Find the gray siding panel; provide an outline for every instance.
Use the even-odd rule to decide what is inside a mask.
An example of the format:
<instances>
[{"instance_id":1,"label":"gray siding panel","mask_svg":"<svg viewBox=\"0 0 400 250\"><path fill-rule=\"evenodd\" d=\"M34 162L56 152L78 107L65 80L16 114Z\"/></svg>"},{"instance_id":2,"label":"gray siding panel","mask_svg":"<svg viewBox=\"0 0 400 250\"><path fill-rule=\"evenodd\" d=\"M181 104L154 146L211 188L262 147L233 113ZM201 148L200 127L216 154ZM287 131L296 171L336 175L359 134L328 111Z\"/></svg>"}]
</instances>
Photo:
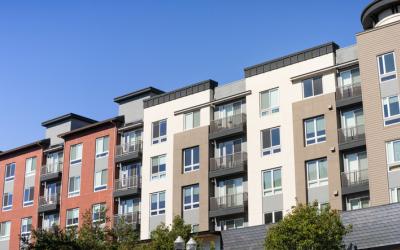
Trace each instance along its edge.
<instances>
[{"instance_id":1,"label":"gray siding panel","mask_svg":"<svg viewBox=\"0 0 400 250\"><path fill-rule=\"evenodd\" d=\"M245 92L246 90L246 84L245 79L244 79L237 81L219 86L214 89L214 99L216 100L224 98L230 96Z\"/></svg>"},{"instance_id":2,"label":"gray siding panel","mask_svg":"<svg viewBox=\"0 0 400 250\"><path fill-rule=\"evenodd\" d=\"M103 157L101 158L95 159L95 170L96 172L101 170L109 168L108 167L108 161L109 157Z\"/></svg>"},{"instance_id":3,"label":"gray siding panel","mask_svg":"<svg viewBox=\"0 0 400 250\"><path fill-rule=\"evenodd\" d=\"M45 133L45 137L50 139L50 144L53 145L63 143L63 139L58 137L58 135L66 132L70 131L72 126L70 121L63 123L53 126L47 128Z\"/></svg>"},{"instance_id":4,"label":"gray siding panel","mask_svg":"<svg viewBox=\"0 0 400 250\"><path fill-rule=\"evenodd\" d=\"M400 172L398 171L391 171L393 172L388 172L388 179L389 189L391 188L400 187Z\"/></svg>"},{"instance_id":5,"label":"gray siding panel","mask_svg":"<svg viewBox=\"0 0 400 250\"><path fill-rule=\"evenodd\" d=\"M8 181L4 183L4 191L2 192L7 193L13 193L14 187L14 180L10 181Z\"/></svg>"},{"instance_id":6,"label":"gray siding panel","mask_svg":"<svg viewBox=\"0 0 400 250\"><path fill-rule=\"evenodd\" d=\"M26 176L25 179L24 187L27 188L25 187L30 187L35 186L35 175L30 175L32 176Z\"/></svg>"},{"instance_id":7,"label":"gray siding panel","mask_svg":"<svg viewBox=\"0 0 400 250\"><path fill-rule=\"evenodd\" d=\"M328 185L323 186L310 188L308 190L308 202L312 202L316 200L320 203L330 202L329 201L329 190Z\"/></svg>"},{"instance_id":8,"label":"gray siding panel","mask_svg":"<svg viewBox=\"0 0 400 250\"><path fill-rule=\"evenodd\" d=\"M263 198L263 213L265 213L275 211L279 211L283 210L283 194L277 194L279 195L265 196Z\"/></svg>"},{"instance_id":9,"label":"gray siding panel","mask_svg":"<svg viewBox=\"0 0 400 250\"><path fill-rule=\"evenodd\" d=\"M3 250L8 249L9 249L9 240L3 240L5 241L0 241L0 249L5 249Z\"/></svg>"},{"instance_id":10,"label":"gray siding panel","mask_svg":"<svg viewBox=\"0 0 400 250\"><path fill-rule=\"evenodd\" d=\"M358 52L357 45L347 47L338 49L337 51L336 49L336 64L341 64L353 61L358 59Z\"/></svg>"},{"instance_id":11,"label":"gray siding panel","mask_svg":"<svg viewBox=\"0 0 400 250\"><path fill-rule=\"evenodd\" d=\"M189 210L184 210L183 213L183 218L186 224L197 225L199 225L199 209L193 209Z\"/></svg>"},{"instance_id":12,"label":"gray siding panel","mask_svg":"<svg viewBox=\"0 0 400 250\"><path fill-rule=\"evenodd\" d=\"M154 230L159 225L163 222L165 223L165 215L159 215L155 216L150 216L149 221L149 230L150 232Z\"/></svg>"},{"instance_id":13,"label":"gray siding panel","mask_svg":"<svg viewBox=\"0 0 400 250\"><path fill-rule=\"evenodd\" d=\"M81 165L78 165L74 166L70 166L69 171L69 177L78 176L82 175L81 174Z\"/></svg>"},{"instance_id":14,"label":"gray siding panel","mask_svg":"<svg viewBox=\"0 0 400 250\"><path fill-rule=\"evenodd\" d=\"M399 87L399 83L398 79L394 79L396 80L391 80L380 84L381 98L390 96L397 95L400 93Z\"/></svg>"}]
</instances>

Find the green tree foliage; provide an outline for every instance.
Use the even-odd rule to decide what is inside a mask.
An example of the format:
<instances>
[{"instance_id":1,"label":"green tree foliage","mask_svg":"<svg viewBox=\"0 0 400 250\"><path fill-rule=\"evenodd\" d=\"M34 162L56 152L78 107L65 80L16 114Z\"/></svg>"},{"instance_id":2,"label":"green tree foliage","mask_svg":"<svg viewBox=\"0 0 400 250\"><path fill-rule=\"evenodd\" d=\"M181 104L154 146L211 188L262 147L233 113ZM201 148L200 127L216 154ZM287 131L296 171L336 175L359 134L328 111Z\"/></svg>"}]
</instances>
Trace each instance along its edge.
<instances>
[{"instance_id":1,"label":"green tree foliage","mask_svg":"<svg viewBox=\"0 0 400 250\"><path fill-rule=\"evenodd\" d=\"M346 227L342 224L338 211L332 210L328 207L319 211L317 202L311 205L303 205L301 204L293 208L291 213L284 217L284 219L269 229L265 241L265 250L321 250L325 249L336 250L342 249L342 240L345 235L350 232L352 226Z\"/></svg>"}]
</instances>

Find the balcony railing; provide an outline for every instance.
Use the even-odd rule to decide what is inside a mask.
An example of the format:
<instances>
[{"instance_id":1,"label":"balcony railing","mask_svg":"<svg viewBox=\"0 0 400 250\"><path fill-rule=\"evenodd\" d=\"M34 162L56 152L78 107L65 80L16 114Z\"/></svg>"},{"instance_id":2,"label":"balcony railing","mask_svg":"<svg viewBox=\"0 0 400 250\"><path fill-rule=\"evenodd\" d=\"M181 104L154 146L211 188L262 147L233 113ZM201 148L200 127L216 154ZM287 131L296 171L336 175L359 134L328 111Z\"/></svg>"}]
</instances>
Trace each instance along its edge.
<instances>
[{"instance_id":1,"label":"balcony railing","mask_svg":"<svg viewBox=\"0 0 400 250\"><path fill-rule=\"evenodd\" d=\"M211 158L210 161L210 172L222 170L238 168L244 166L244 165L247 161L247 152L240 152L229 155L228 155L216 158Z\"/></svg>"},{"instance_id":2,"label":"balcony railing","mask_svg":"<svg viewBox=\"0 0 400 250\"><path fill-rule=\"evenodd\" d=\"M126 143L119 145L117 145L116 150L116 156L121 156L123 155L142 151L142 140L137 140L137 141L130 143Z\"/></svg>"},{"instance_id":3,"label":"balcony railing","mask_svg":"<svg viewBox=\"0 0 400 250\"><path fill-rule=\"evenodd\" d=\"M49 174L57 173L62 172L63 164L63 162L59 162L55 163L47 164L41 167L41 175L43 176Z\"/></svg>"},{"instance_id":4,"label":"balcony railing","mask_svg":"<svg viewBox=\"0 0 400 250\"><path fill-rule=\"evenodd\" d=\"M39 207L50 205L54 205L59 204L60 200L60 194L51 194L53 195L45 196L40 196L39 199Z\"/></svg>"},{"instance_id":5,"label":"balcony railing","mask_svg":"<svg viewBox=\"0 0 400 250\"><path fill-rule=\"evenodd\" d=\"M129 189L140 188L141 184L141 178L138 176L134 176L126 178L118 179L115 182L115 191L117 191Z\"/></svg>"},{"instance_id":6,"label":"balcony railing","mask_svg":"<svg viewBox=\"0 0 400 250\"><path fill-rule=\"evenodd\" d=\"M246 124L246 115L245 113L241 113L241 114L234 115L219 119L211 121L210 128L210 133L215 133L221 131L221 130L230 129L236 128L242 126L245 122Z\"/></svg>"},{"instance_id":7,"label":"balcony railing","mask_svg":"<svg viewBox=\"0 0 400 250\"><path fill-rule=\"evenodd\" d=\"M342 187L349 187L357 185L364 184L368 183L369 180L368 175L368 169L366 169L362 170L349 172L342 172L341 175L341 181Z\"/></svg>"},{"instance_id":8,"label":"balcony railing","mask_svg":"<svg viewBox=\"0 0 400 250\"><path fill-rule=\"evenodd\" d=\"M363 125L358 125L358 126L347 128L343 128L338 130L339 138L339 143L344 143L356 141L365 139L365 126Z\"/></svg>"},{"instance_id":9,"label":"balcony railing","mask_svg":"<svg viewBox=\"0 0 400 250\"><path fill-rule=\"evenodd\" d=\"M247 201L248 196L246 191L245 193L241 193L224 196L214 197L210 198L210 211L215 211L221 209L232 208L237 207L244 206Z\"/></svg>"},{"instance_id":10,"label":"balcony railing","mask_svg":"<svg viewBox=\"0 0 400 250\"><path fill-rule=\"evenodd\" d=\"M337 100L341 100L354 97L361 96L362 94L361 87L361 83L354 83L351 85L337 87L336 92L336 98Z\"/></svg>"},{"instance_id":11,"label":"balcony railing","mask_svg":"<svg viewBox=\"0 0 400 250\"><path fill-rule=\"evenodd\" d=\"M118 214L114 215L114 225L116 225L121 222L123 222L127 224L140 224L140 212L130 212L132 213Z\"/></svg>"}]
</instances>

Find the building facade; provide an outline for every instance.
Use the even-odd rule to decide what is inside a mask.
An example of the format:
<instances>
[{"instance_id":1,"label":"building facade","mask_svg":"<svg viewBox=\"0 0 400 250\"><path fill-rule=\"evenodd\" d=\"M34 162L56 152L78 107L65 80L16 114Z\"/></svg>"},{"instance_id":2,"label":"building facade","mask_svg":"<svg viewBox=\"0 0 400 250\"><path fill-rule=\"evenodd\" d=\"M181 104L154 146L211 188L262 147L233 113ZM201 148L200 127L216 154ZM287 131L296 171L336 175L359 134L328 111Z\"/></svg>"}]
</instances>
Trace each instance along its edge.
<instances>
[{"instance_id":1,"label":"building facade","mask_svg":"<svg viewBox=\"0 0 400 250\"><path fill-rule=\"evenodd\" d=\"M218 249L222 247L221 231L276 223L298 203L317 202L320 207L328 205L344 212L400 202L400 84L397 70L400 65L400 2L396 0L377 0L366 6L361 19L364 30L356 35L356 45L342 48L331 42L252 66L244 69L244 78L234 82L220 85L214 80L207 80L169 92L150 87L115 98L114 102L118 104L118 116L104 121L97 121L74 114L69 114L43 122L46 132L43 140L0 153L0 192L2 204L0 214L0 249L17 249L20 245L20 236L29 237L31 228L50 228L54 223L67 228L81 225L83 216L88 212L95 221L109 216L111 225L123 219L139 231L141 240L149 239L151 231L161 223L171 224L174 216L179 215L203 238L206 249L213 241Z\"/></svg>"}]
</instances>

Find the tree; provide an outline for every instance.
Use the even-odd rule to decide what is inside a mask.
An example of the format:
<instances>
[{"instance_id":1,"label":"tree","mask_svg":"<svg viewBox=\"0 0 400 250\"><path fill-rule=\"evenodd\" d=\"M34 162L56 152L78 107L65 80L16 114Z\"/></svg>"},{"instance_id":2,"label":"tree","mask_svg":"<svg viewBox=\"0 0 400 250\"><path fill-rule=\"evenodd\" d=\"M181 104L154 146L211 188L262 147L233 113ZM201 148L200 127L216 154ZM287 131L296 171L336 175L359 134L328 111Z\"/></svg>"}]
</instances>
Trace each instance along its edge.
<instances>
[{"instance_id":1,"label":"tree","mask_svg":"<svg viewBox=\"0 0 400 250\"><path fill-rule=\"evenodd\" d=\"M21 238L23 243L24 249L36 249L57 250L69 250L80 249L76 241L76 234L75 230L70 230L68 233L57 226L53 226L50 230L38 229L32 230L31 235L31 241L27 238Z\"/></svg>"},{"instance_id":2,"label":"tree","mask_svg":"<svg viewBox=\"0 0 400 250\"><path fill-rule=\"evenodd\" d=\"M306 250L333 249L331 250L341 249L343 237L351 231L351 226L345 227L342 223L338 211L332 210L328 207L321 210L318 209L318 205L315 201L312 205L304 205L300 204L292 209L291 213L284 217L284 219L269 229L265 241L265 250Z\"/></svg>"},{"instance_id":3,"label":"tree","mask_svg":"<svg viewBox=\"0 0 400 250\"><path fill-rule=\"evenodd\" d=\"M125 218L120 218L110 232L113 239L115 249L122 250L126 250L134 248L132 247L138 245L139 237L136 230L130 224L126 223Z\"/></svg>"}]
</instances>

